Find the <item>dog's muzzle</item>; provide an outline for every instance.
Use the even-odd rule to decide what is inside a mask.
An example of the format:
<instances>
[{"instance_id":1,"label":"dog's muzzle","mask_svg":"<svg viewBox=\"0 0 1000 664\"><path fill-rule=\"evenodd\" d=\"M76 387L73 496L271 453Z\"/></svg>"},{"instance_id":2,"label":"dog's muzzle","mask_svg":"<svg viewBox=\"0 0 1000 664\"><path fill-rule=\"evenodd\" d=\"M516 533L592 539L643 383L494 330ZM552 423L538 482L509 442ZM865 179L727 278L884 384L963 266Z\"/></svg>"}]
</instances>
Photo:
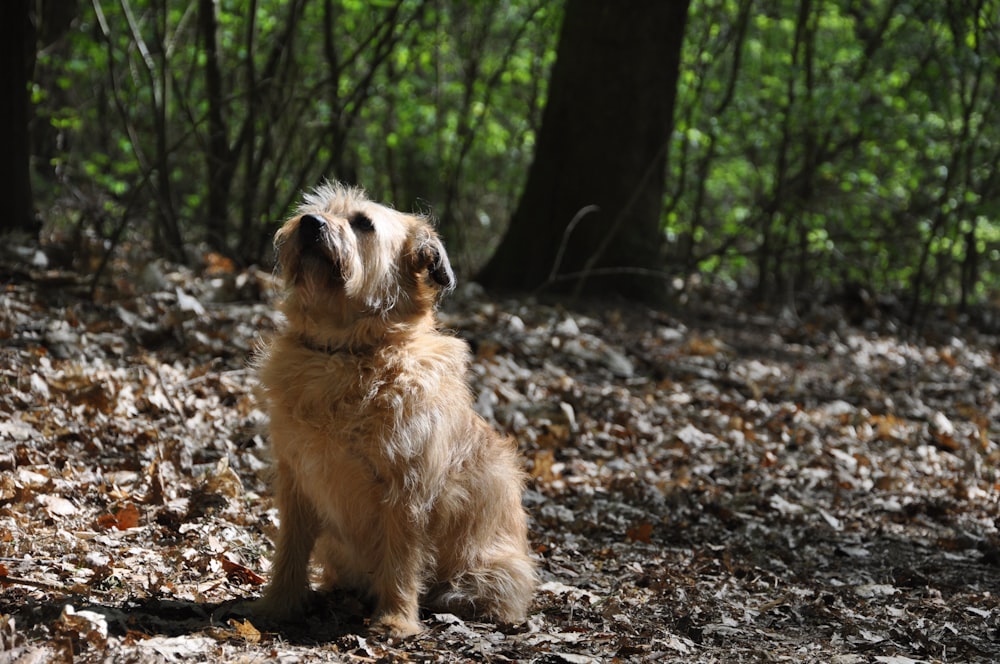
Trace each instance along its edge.
<instances>
[{"instance_id":1,"label":"dog's muzzle","mask_svg":"<svg viewBox=\"0 0 1000 664\"><path fill-rule=\"evenodd\" d=\"M301 278L307 273L320 275L329 280L329 286L341 284L343 280L340 261L340 245L335 228L322 215L306 213L300 219L294 240L297 244L298 250L297 268L295 268L296 278Z\"/></svg>"},{"instance_id":2,"label":"dog's muzzle","mask_svg":"<svg viewBox=\"0 0 1000 664\"><path fill-rule=\"evenodd\" d=\"M315 215L307 214L301 217L299 225L298 236L300 247L304 250L312 250L319 249L323 243L323 234L327 224L325 220Z\"/></svg>"}]
</instances>

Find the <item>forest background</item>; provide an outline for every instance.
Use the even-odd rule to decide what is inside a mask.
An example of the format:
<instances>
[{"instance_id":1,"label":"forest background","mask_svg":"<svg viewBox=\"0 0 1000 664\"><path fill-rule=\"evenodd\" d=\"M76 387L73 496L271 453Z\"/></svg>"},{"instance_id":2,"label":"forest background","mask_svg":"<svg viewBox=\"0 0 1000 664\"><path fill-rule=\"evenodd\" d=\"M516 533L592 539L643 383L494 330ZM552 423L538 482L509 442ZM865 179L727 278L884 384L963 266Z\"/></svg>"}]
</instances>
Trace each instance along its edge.
<instances>
[{"instance_id":1,"label":"forest background","mask_svg":"<svg viewBox=\"0 0 1000 664\"><path fill-rule=\"evenodd\" d=\"M270 1L49 0L38 4L32 45L30 150L35 203L47 233L69 234L74 248L90 243L98 258L135 239L175 262L203 262L209 251L242 265L269 263L270 236L306 189L328 177L361 184L378 200L435 214L461 274L474 276L494 252L523 191L539 133L563 15L563 4L539 1ZM820 293L846 297L869 308L888 302L914 323L934 304L973 312L996 296L1000 255L1000 84L1000 8L995 0L781 0L698 0L687 9L669 141L662 148L667 164L657 225L660 272L647 275L642 291L672 295L697 282L751 289L758 298L802 309ZM596 171L607 181L621 176L610 163L579 163L571 168ZM638 56L622 77L666 64ZM570 217L540 221L565 233ZM560 266L549 253L543 273L556 277ZM574 111L586 115L592 105L584 95ZM616 98L624 116L634 98ZM551 278L531 285L540 289L559 284ZM9 218L4 226L33 223Z\"/></svg>"}]
</instances>

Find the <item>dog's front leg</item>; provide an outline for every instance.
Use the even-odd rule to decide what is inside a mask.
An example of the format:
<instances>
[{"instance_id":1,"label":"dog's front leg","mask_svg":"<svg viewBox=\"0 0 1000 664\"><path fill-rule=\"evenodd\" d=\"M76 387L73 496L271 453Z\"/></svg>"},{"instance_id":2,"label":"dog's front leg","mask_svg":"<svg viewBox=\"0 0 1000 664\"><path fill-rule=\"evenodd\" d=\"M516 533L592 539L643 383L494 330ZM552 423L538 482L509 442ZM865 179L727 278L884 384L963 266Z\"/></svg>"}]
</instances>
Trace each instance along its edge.
<instances>
[{"instance_id":1,"label":"dog's front leg","mask_svg":"<svg viewBox=\"0 0 1000 664\"><path fill-rule=\"evenodd\" d=\"M315 510L298 488L289 469L279 462L275 497L279 512L280 522L275 554L272 566L271 579L264 596L255 607L255 611L277 619L286 619L295 616L305 608L310 592L308 569L309 559L319 531L319 525Z\"/></svg>"},{"instance_id":2,"label":"dog's front leg","mask_svg":"<svg viewBox=\"0 0 1000 664\"><path fill-rule=\"evenodd\" d=\"M382 526L382 556L374 575L373 586L377 600L374 624L394 636L405 637L419 633L422 629L419 619L419 599L422 589L422 571L426 564L425 558L426 550L420 535L420 530L412 520L408 510L402 505L386 505Z\"/></svg>"}]
</instances>

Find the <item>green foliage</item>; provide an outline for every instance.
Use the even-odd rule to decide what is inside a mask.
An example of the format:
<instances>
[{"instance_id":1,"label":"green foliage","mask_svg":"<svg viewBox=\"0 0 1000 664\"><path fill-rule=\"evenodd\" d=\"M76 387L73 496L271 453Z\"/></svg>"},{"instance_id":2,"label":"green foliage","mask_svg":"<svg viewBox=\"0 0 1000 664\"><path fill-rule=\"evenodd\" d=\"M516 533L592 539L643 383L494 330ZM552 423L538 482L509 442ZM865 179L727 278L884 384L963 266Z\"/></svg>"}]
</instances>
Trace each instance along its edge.
<instances>
[{"instance_id":1,"label":"green foliage","mask_svg":"<svg viewBox=\"0 0 1000 664\"><path fill-rule=\"evenodd\" d=\"M533 152L562 8L542 0L435 1L273 0L167 3L150 0L89 0L62 41L39 51L32 97L36 107L36 161L49 177L38 190L40 200L73 190L100 200L96 207L120 216L178 258L204 240L247 263L264 259L270 233L305 189L328 177L356 182L401 208L430 208L438 215L459 267L473 268L487 256L517 200ZM1000 29L1000 1L874 0L694 0L690 11L676 111L663 223L672 271L705 273L730 283L754 286L760 296L810 292L852 284L905 296L915 312L927 302L969 304L987 300L1000 290Z\"/></svg>"},{"instance_id":2,"label":"green foliage","mask_svg":"<svg viewBox=\"0 0 1000 664\"><path fill-rule=\"evenodd\" d=\"M1000 287L996 261L1000 248L1000 189L996 166L1000 159L1000 32L997 27L1000 5L996 0L975 3L832 0L784 0L776 4L742 0L701 0L692 5L678 99L665 230L679 268L709 270L720 278L755 285L761 295L852 282L883 292L905 292L915 305L930 301L969 303Z\"/></svg>"},{"instance_id":3,"label":"green foliage","mask_svg":"<svg viewBox=\"0 0 1000 664\"><path fill-rule=\"evenodd\" d=\"M506 0L475 3L400 0L383 2L278 0L167 3L144 0L93 0L83 4L73 30L59 47L42 51L37 66L36 115L51 143L38 159L53 163L51 197L67 185L122 201L139 232L153 236L167 253L188 251L199 241L221 235L220 249L247 262L263 260L267 236L297 201L301 191L328 177L356 182L401 208L429 204L451 224L445 229L474 249L472 236L456 231L506 219L528 165L561 11L547 2ZM205 7L213 8L214 60L206 38ZM224 202L225 219L213 219L213 199ZM482 250L470 250L469 260L482 260ZM208 82L213 71L218 75L217 89Z\"/></svg>"}]
</instances>

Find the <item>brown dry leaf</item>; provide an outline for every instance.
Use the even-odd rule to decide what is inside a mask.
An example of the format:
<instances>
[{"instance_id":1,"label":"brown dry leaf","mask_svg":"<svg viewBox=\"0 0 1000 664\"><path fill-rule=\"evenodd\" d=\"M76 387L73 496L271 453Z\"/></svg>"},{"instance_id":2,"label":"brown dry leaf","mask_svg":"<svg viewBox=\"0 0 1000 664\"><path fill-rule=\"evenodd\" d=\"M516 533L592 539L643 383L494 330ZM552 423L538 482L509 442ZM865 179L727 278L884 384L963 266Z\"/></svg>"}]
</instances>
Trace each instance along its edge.
<instances>
[{"instance_id":1,"label":"brown dry leaf","mask_svg":"<svg viewBox=\"0 0 1000 664\"><path fill-rule=\"evenodd\" d=\"M232 619L227 622L236 632L237 637L248 643L253 644L259 643L261 639L261 632L248 620L239 621Z\"/></svg>"},{"instance_id":2,"label":"brown dry leaf","mask_svg":"<svg viewBox=\"0 0 1000 664\"><path fill-rule=\"evenodd\" d=\"M530 474L532 478L548 483L558 479L559 475L554 469L555 463L555 456L553 450L549 449L537 450L533 457L533 465Z\"/></svg>"},{"instance_id":3,"label":"brown dry leaf","mask_svg":"<svg viewBox=\"0 0 1000 664\"><path fill-rule=\"evenodd\" d=\"M87 376L71 376L61 379L50 378L47 382L53 388L62 393L70 404L81 405L98 412L109 413L114 410L115 400L103 382L95 377Z\"/></svg>"},{"instance_id":4,"label":"brown dry leaf","mask_svg":"<svg viewBox=\"0 0 1000 664\"><path fill-rule=\"evenodd\" d=\"M932 434L932 439L935 445L941 449L950 452L958 452L962 446L954 437L945 432L939 431L934 431Z\"/></svg>"},{"instance_id":5,"label":"brown dry leaf","mask_svg":"<svg viewBox=\"0 0 1000 664\"><path fill-rule=\"evenodd\" d=\"M891 414L884 415L872 415L869 421L875 429L875 439L888 442L905 442L906 435L903 421L895 415Z\"/></svg>"},{"instance_id":6,"label":"brown dry leaf","mask_svg":"<svg viewBox=\"0 0 1000 664\"><path fill-rule=\"evenodd\" d=\"M631 541L646 543L650 543L654 527L652 523L642 523L631 527L626 532L626 540Z\"/></svg>"},{"instance_id":7,"label":"brown dry leaf","mask_svg":"<svg viewBox=\"0 0 1000 664\"><path fill-rule=\"evenodd\" d=\"M231 274L237 269L232 259L215 252L207 252L203 257L205 264L205 275L210 277Z\"/></svg>"},{"instance_id":8,"label":"brown dry leaf","mask_svg":"<svg viewBox=\"0 0 1000 664\"><path fill-rule=\"evenodd\" d=\"M496 355L502 351L500 344L496 342L481 342L476 349L476 359L483 362L487 362L493 359Z\"/></svg>"},{"instance_id":9,"label":"brown dry leaf","mask_svg":"<svg viewBox=\"0 0 1000 664\"><path fill-rule=\"evenodd\" d=\"M71 605L66 605L63 609L57 624L57 630L74 641L79 640L85 642L93 649L102 650L107 646L108 626L106 617L99 613L87 610L77 610Z\"/></svg>"},{"instance_id":10,"label":"brown dry leaf","mask_svg":"<svg viewBox=\"0 0 1000 664\"><path fill-rule=\"evenodd\" d=\"M682 351L688 355L706 357L714 356L721 350L721 344L719 339L713 337L697 336L692 336L682 345Z\"/></svg>"},{"instance_id":11,"label":"brown dry leaf","mask_svg":"<svg viewBox=\"0 0 1000 664\"><path fill-rule=\"evenodd\" d=\"M98 526L103 529L111 529L124 530L139 527L140 515L138 508L134 504L129 504L111 514L105 514L98 517L97 522Z\"/></svg>"},{"instance_id":12,"label":"brown dry leaf","mask_svg":"<svg viewBox=\"0 0 1000 664\"><path fill-rule=\"evenodd\" d=\"M237 473L228 465L228 457L224 457L217 466L212 476L208 478L203 489L205 493L213 494L232 499L237 498L244 493L242 483Z\"/></svg>"},{"instance_id":13,"label":"brown dry leaf","mask_svg":"<svg viewBox=\"0 0 1000 664\"><path fill-rule=\"evenodd\" d=\"M238 563L231 561L224 556L220 556L222 566L227 578L230 582L242 585L263 585L267 580L257 574L247 567Z\"/></svg>"},{"instance_id":14,"label":"brown dry leaf","mask_svg":"<svg viewBox=\"0 0 1000 664\"><path fill-rule=\"evenodd\" d=\"M120 530L125 530L138 527L140 520L140 513L137 507L133 504L129 504L124 507L115 513L117 523L115 527Z\"/></svg>"},{"instance_id":15,"label":"brown dry leaf","mask_svg":"<svg viewBox=\"0 0 1000 664\"><path fill-rule=\"evenodd\" d=\"M541 427L537 439L537 443L541 448L557 449L563 447L569 440L571 435L571 431L569 426L561 424L548 424Z\"/></svg>"}]
</instances>

